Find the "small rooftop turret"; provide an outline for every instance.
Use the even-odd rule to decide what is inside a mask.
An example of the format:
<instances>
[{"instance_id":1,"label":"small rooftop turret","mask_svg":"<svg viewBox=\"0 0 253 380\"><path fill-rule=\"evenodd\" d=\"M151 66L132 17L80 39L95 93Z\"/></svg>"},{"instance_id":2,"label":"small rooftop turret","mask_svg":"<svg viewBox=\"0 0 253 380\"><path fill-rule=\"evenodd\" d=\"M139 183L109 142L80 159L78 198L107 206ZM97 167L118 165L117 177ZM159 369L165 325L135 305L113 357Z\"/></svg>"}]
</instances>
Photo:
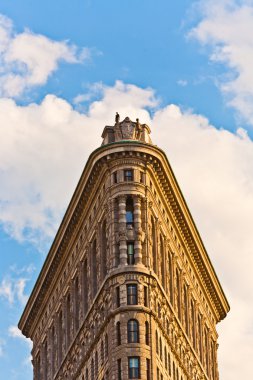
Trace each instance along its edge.
<instances>
[{"instance_id":1,"label":"small rooftop turret","mask_svg":"<svg viewBox=\"0 0 253 380\"><path fill-rule=\"evenodd\" d=\"M129 117L127 117L120 123L120 116L117 111L115 118L115 126L105 126L102 135L103 140L102 145L105 145L109 143L116 142L124 140L135 140L143 142L152 144L150 136L151 130L147 124L140 124L139 119L136 119L136 122L131 121Z\"/></svg>"}]
</instances>

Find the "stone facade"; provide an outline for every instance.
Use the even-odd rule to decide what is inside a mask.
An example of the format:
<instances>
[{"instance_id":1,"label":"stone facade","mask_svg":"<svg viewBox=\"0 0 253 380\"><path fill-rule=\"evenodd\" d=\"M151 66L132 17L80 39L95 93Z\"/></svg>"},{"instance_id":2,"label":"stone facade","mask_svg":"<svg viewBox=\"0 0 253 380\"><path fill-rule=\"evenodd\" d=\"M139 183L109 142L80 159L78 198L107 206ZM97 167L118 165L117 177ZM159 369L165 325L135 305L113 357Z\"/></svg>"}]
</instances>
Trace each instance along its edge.
<instances>
[{"instance_id":1,"label":"stone facade","mask_svg":"<svg viewBox=\"0 0 253 380\"><path fill-rule=\"evenodd\" d=\"M218 380L216 324L224 318L229 310L229 306L177 183L165 154L151 142L149 126L127 118L121 122L116 114L115 126L104 127L102 146L91 154L56 236L35 286L19 323L22 333L33 340L32 356L35 380L96 380L125 380L129 379L162 380Z\"/></svg>"}]
</instances>

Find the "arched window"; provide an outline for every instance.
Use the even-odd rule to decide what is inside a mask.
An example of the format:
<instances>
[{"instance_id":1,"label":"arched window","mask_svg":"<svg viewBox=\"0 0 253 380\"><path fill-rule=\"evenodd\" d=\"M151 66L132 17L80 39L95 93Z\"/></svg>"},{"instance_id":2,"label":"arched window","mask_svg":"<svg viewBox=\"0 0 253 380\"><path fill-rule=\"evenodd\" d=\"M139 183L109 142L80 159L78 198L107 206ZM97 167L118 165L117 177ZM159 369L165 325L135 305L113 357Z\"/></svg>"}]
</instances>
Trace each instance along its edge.
<instances>
[{"instance_id":1,"label":"arched window","mask_svg":"<svg viewBox=\"0 0 253 380\"><path fill-rule=\"evenodd\" d=\"M146 345L149 345L149 324L146 320L145 325L145 341Z\"/></svg>"},{"instance_id":2,"label":"arched window","mask_svg":"<svg viewBox=\"0 0 253 380\"><path fill-rule=\"evenodd\" d=\"M130 319L128 322L127 326L128 342L129 343L138 343L139 341L139 325L138 321L134 319Z\"/></svg>"},{"instance_id":3,"label":"arched window","mask_svg":"<svg viewBox=\"0 0 253 380\"><path fill-rule=\"evenodd\" d=\"M116 331L117 341L117 345L120 345L121 343L121 330L120 323L119 320L116 324Z\"/></svg>"},{"instance_id":4,"label":"arched window","mask_svg":"<svg viewBox=\"0 0 253 380\"><path fill-rule=\"evenodd\" d=\"M127 226L133 226L134 224L134 212L133 199L130 197L128 197L126 201L126 222Z\"/></svg>"}]
</instances>

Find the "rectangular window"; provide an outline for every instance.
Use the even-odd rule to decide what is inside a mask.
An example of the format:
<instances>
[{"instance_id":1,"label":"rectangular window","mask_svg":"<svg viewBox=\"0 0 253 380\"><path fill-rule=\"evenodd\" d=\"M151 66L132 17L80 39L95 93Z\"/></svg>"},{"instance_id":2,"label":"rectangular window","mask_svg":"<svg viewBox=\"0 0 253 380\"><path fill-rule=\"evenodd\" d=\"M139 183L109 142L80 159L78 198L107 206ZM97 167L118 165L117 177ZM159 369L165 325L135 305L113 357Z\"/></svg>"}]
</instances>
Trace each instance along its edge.
<instances>
[{"instance_id":1,"label":"rectangular window","mask_svg":"<svg viewBox=\"0 0 253 380\"><path fill-rule=\"evenodd\" d=\"M129 376L129 379L139 379L140 377L140 358L138 357L128 357Z\"/></svg>"},{"instance_id":2,"label":"rectangular window","mask_svg":"<svg viewBox=\"0 0 253 380\"><path fill-rule=\"evenodd\" d=\"M113 175L113 182L116 184L118 181L117 176L117 172L114 172Z\"/></svg>"},{"instance_id":3,"label":"rectangular window","mask_svg":"<svg viewBox=\"0 0 253 380\"><path fill-rule=\"evenodd\" d=\"M131 169L126 169L128 170L124 170L124 181L129 182L129 181L133 181L133 170Z\"/></svg>"},{"instance_id":4,"label":"rectangular window","mask_svg":"<svg viewBox=\"0 0 253 380\"><path fill-rule=\"evenodd\" d=\"M130 305L137 305L138 303L137 285L138 284L129 284L131 285L127 285L127 304Z\"/></svg>"},{"instance_id":5,"label":"rectangular window","mask_svg":"<svg viewBox=\"0 0 253 380\"><path fill-rule=\"evenodd\" d=\"M127 245L127 264L130 265L131 265L135 264L134 249L134 243L132 242L128 242Z\"/></svg>"},{"instance_id":6,"label":"rectangular window","mask_svg":"<svg viewBox=\"0 0 253 380\"><path fill-rule=\"evenodd\" d=\"M146 359L146 379L149 380L151 379L150 374L150 359Z\"/></svg>"},{"instance_id":7,"label":"rectangular window","mask_svg":"<svg viewBox=\"0 0 253 380\"><path fill-rule=\"evenodd\" d=\"M117 345L121 345L121 331L120 322L117 322L116 325L116 329L117 341Z\"/></svg>"},{"instance_id":8,"label":"rectangular window","mask_svg":"<svg viewBox=\"0 0 253 380\"><path fill-rule=\"evenodd\" d=\"M142 172L140 172L140 183L144 183L144 173Z\"/></svg>"},{"instance_id":9,"label":"rectangular window","mask_svg":"<svg viewBox=\"0 0 253 380\"><path fill-rule=\"evenodd\" d=\"M148 307L148 287L146 286L144 286L144 306Z\"/></svg>"},{"instance_id":10,"label":"rectangular window","mask_svg":"<svg viewBox=\"0 0 253 380\"><path fill-rule=\"evenodd\" d=\"M120 307L120 287L118 287L120 286L116 287L116 303L117 307Z\"/></svg>"},{"instance_id":11,"label":"rectangular window","mask_svg":"<svg viewBox=\"0 0 253 380\"><path fill-rule=\"evenodd\" d=\"M118 374L118 380L122 380L122 376L121 363L121 359L119 359L117 360Z\"/></svg>"}]
</instances>

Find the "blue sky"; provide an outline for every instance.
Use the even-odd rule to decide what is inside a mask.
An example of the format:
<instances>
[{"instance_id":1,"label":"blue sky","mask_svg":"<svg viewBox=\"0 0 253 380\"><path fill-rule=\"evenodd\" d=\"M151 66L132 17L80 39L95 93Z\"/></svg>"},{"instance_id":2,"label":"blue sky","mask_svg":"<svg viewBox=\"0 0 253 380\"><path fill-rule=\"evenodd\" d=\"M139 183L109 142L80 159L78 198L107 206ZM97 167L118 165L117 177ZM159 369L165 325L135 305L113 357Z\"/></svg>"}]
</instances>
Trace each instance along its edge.
<instances>
[{"instance_id":1,"label":"blue sky","mask_svg":"<svg viewBox=\"0 0 253 380\"><path fill-rule=\"evenodd\" d=\"M252 256L253 188L253 74L252 70L253 58L253 1L217 0L169 2L165 0L79 1L2 0L0 4L0 282L0 379L32 380L32 370L29 362L30 342L23 338L16 326L30 292L35 282L60 221L90 152L101 144L101 135L104 125L113 123L115 111L151 125L153 141L165 150L184 194L231 305L231 312L219 327L220 340L219 355L220 379L227 380L252 377L252 368L244 359L253 357ZM244 360L243 368L237 364Z\"/></svg>"}]
</instances>

